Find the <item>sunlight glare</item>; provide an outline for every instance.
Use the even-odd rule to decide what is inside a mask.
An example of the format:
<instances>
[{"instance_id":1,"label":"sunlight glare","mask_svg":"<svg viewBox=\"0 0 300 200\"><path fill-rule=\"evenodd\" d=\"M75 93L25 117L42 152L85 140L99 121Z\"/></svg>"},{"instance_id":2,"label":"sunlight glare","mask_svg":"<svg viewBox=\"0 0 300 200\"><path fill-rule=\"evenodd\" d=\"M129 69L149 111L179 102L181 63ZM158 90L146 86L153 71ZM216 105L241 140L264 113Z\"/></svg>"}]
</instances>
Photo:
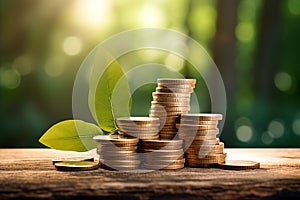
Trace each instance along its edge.
<instances>
[{"instance_id":1,"label":"sunlight glare","mask_svg":"<svg viewBox=\"0 0 300 200\"><path fill-rule=\"evenodd\" d=\"M98 27L104 25L110 20L107 19L111 16L109 14L110 9L111 1L107 0L77 0L74 11L75 18L84 25L91 27Z\"/></svg>"},{"instance_id":2,"label":"sunlight glare","mask_svg":"<svg viewBox=\"0 0 300 200\"><path fill-rule=\"evenodd\" d=\"M140 23L142 26L151 27L157 27L155 26L161 27L165 25L165 18L163 15L163 14L160 9L149 5L146 5L142 10L140 14Z\"/></svg>"}]
</instances>

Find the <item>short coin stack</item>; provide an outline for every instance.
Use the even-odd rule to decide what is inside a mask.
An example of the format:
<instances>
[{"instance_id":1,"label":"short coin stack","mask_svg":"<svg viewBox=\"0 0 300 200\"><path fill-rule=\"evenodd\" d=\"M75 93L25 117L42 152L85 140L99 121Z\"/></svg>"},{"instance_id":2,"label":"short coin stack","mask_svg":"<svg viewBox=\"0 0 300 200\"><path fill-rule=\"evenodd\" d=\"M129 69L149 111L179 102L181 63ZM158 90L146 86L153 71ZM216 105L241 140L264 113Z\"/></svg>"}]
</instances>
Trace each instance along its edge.
<instances>
[{"instance_id":1,"label":"short coin stack","mask_svg":"<svg viewBox=\"0 0 300 200\"><path fill-rule=\"evenodd\" d=\"M179 138L185 141L183 146L185 151L186 163L187 166L198 167L204 167L214 165L220 163L224 163L226 158L226 153L224 153L224 144L216 137L219 132L217 127L218 121L222 119L222 115L218 114L182 114L180 124L176 125L179 129Z\"/></svg>"},{"instance_id":2,"label":"short coin stack","mask_svg":"<svg viewBox=\"0 0 300 200\"><path fill-rule=\"evenodd\" d=\"M120 135L100 135L93 138L98 144L97 148L97 152L99 156L99 160L103 168L110 169L127 171L132 170L139 168L140 160L137 152L137 148L138 138L129 137L125 137Z\"/></svg>"},{"instance_id":3,"label":"short coin stack","mask_svg":"<svg viewBox=\"0 0 300 200\"><path fill-rule=\"evenodd\" d=\"M184 155L183 148L182 150L183 141L181 140L144 140L143 142L142 140L143 154L143 164L144 168L153 170L164 169L180 169L184 167L185 160Z\"/></svg>"},{"instance_id":4,"label":"short coin stack","mask_svg":"<svg viewBox=\"0 0 300 200\"><path fill-rule=\"evenodd\" d=\"M118 126L120 130L120 134L123 135L132 136L141 139L141 140L146 139L159 139L159 128L160 124L158 118L146 117L121 117L123 118L118 118L116 121Z\"/></svg>"},{"instance_id":5,"label":"short coin stack","mask_svg":"<svg viewBox=\"0 0 300 200\"><path fill-rule=\"evenodd\" d=\"M196 79L158 79L158 85L155 92L152 93L153 99L151 106L150 117L154 117L159 118L161 127L160 134L160 139L164 139L168 140L173 139L177 132L176 123L178 123L180 119L180 114L187 114L190 109L190 97L192 93L196 83Z\"/></svg>"}]
</instances>

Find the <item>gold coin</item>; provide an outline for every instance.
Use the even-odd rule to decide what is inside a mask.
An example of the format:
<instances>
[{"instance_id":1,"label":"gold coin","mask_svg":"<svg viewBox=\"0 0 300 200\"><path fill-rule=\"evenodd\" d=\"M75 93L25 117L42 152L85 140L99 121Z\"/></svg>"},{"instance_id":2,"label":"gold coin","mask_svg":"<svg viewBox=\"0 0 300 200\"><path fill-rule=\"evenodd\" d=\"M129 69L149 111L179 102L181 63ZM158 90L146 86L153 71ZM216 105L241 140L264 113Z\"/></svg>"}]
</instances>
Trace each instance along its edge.
<instances>
[{"instance_id":1,"label":"gold coin","mask_svg":"<svg viewBox=\"0 0 300 200\"><path fill-rule=\"evenodd\" d=\"M189 150L193 151L197 151L198 152L203 149L204 150L208 149L209 150L214 150L218 151L222 149L224 149L224 144L223 142L219 142L219 144L207 145L200 145L202 146L197 145L193 146L189 146L187 149L187 151Z\"/></svg>"},{"instance_id":2,"label":"gold coin","mask_svg":"<svg viewBox=\"0 0 300 200\"><path fill-rule=\"evenodd\" d=\"M146 140L141 143L144 145L162 146L160 147L168 145L180 146L184 143L183 142L182 140Z\"/></svg>"},{"instance_id":3,"label":"gold coin","mask_svg":"<svg viewBox=\"0 0 300 200\"><path fill-rule=\"evenodd\" d=\"M167 137L173 137L177 135L177 132L172 132L174 133L170 132L165 132L167 133L163 132L159 134L160 137L164 136Z\"/></svg>"},{"instance_id":4,"label":"gold coin","mask_svg":"<svg viewBox=\"0 0 300 200\"><path fill-rule=\"evenodd\" d=\"M121 123L131 123L133 122L138 125L147 124L159 123L159 119L155 118L147 117L120 117L122 118L117 118L117 124L118 122Z\"/></svg>"},{"instance_id":5,"label":"gold coin","mask_svg":"<svg viewBox=\"0 0 300 200\"><path fill-rule=\"evenodd\" d=\"M180 149L174 150L168 150L162 149L158 150L152 149L143 149L144 154L145 153L149 153L149 156L151 152L151 155L183 155L184 152L183 151L181 147Z\"/></svg>"},{"instance_id":6,"label":"gold coin","mask_svg":"<svg viewBox=\"0 0 300 200\"><path fill-rule=\"evenodd\" d=\"M136 137L140 139L144 139L143 140L150 138L155 138L160 135L159 134L158 132L150 133L139 133L127 132L126 135L128 135Z\"/></svg>"},{"instance_id":7,"label":"gold coin","mask_svg":"<svg viewBox=\"0 0 300 200\"><path fill-rule=\"evenodd\" d=\"M183 120L184 119L195 120L199 119L197 120L201 121L199 120L203 121L220 120L222 120L222 114L217 114L203 113L199 113L197 114L186 114L181 116Z\"/></svg>"},{"instance_id":8,"label":"gold coin","mask_svg":"<svg viewBox=\"0 0 300 200\"><path fill-rule=\"evenodd\" d=\"M226 154L210 154L206 155L206 156L202 158L197 158L200 156L196 156L186 155L186 160L188 163L201 164L210 164L221 163L225 162L226 158Z\"/></svg>"},{"instance_id":9,"label":"gold coin","mask_svg":"<svg viewBox=\"0 0 300 200\"><path fill-rule=\"evenodd\" d=\"M145 127L135 127L123 126L119 126L120 131L123 132L129 132L133 131L134 132L148 132L146 131L155 132L155 131L158 132L159 130L159 123L157 126Z\"/></svg>"},{"instance_id":10,"label":"gold coin","mask_svg":"<svg viewBox=\"0 0 300 200\"><path fill-rule=\"evenodd\" d=\"M190 94L188 93L171 93L157 92L153 92L152 95L154 97L165 97L180 98L190 98Z\"/></svg>"},{"instance_id":11,"label":"gold coin","mask_svg":"<svg viewBox=\"0 0 300 200\"><path fill-rule=\"evenodd\" d=\"M171 170L180 169L184 168L184 164L176 164L166 165L168 166L164 165L152 165L144 164L144 166L146 169L150 169L154 170L158 169L165 170Z\"/></svg>"},{"instance_id":12,"label":"gold coin","mask_svg":"<svg viewBox=\"0 0 300 200\"><path fill-rule=\"evenodd\" d=\"M167 137L172 136L172 137L177 135L177 132L176 131L172 132L168 131L170 132L160 132L159 136L166 136Z\"/></svg>"},{"instance_id":13,"label":"gold coin","mask_svg":"<svg viewBox=\"0 0 300 200\"><path fill-rule=\"evenodd\" d=\"M151 105L154 106L164 106L169 107L167 106L176 107L190 106L189 103L181 102L163 102L151 101Z\"/></svg>"},{"instance_id":14,"label":"gold coin","mask_svg":"<svg viewBox=\"0 0 300 200\"><path fill-rule=\"evenodd\" d=\"M140 135L138 134L143 135L154 135L158 134L159 130L158 128L155 130L149 130L147 131L143 130L145 131L134 130L120 131L123 133L127 133L125 134L130 135L135 137L137 137L133 135Z\"/></svg>"},{"instance_id":15,"label":"gold coin","mask_svg":"<svg viewBox=\"0 0 300 200\"><path fill-rule=\"evenodd\" d=\"M54 166L54 164L59 162L78 161L94 161L94 157L90 156L68 156L70 157L65 157L56 159L52 159L52 163Z\"/></svg>"},{"instance_id":16,"label":"gold coin","mask_svg":"<svg viewBox=\"0 0 300 200\"><path fill-rule=\"evenodd\" d=\"M171 154L165 153L154 153L150 152L152 153L144 153L142 157L143 159L150 160L169 160L180 159L184 158L184 154L182 153Z\"/></svg>"},{"instance_id":17,"label":"gold coin","mask_svg":"<svg viewBox=\"0 0 300 200\"><path fill-rule=\"evenodd\" d=\"M180 124L184 124L195 125L218 125L218 120L204 121L195 120L193 121L194 120L181 119Z\"/></svg>"},{"instance_id":18,"label":"gold coin","mask_svg":"<svg viewBox=\"0 0 300 200\"><path fill-rule=\"evenodd\" d=\"M144 163L148 165L173 165L184 164L185 162L185 158L181 158L183 159L167 160L156 160L150 161L152 160L146 161L146 159Z\"/></svg>"},{"instance_id":19,"label":"gold coin","mask_svg":"<svg viewBox=\"0 0 300 200\"><path fill-rule=\"evenodd\" d=\"M120 148L118 149L109 150L105 148L98 148L97 150L103 154L124 154L128 153L126 154L132 153L136 153L136 150L124 150Z\"/></svg>"},{"instance_id":20,"label":"gold coin","mask_svg":"<svg viewBox=\"0 0 300 200\"><path fill-rule=\"evenodd\" d=\"M108 160L137 160L139 159L139 155L137 154L131 155L133 154L125 155L117 155L119 156L113 155L113 156L111 155L99 154L99 159Z\"/></svg>"},{"instance_id":21,"label":"gold coin","mask_svg":"<svg viewBox=\"0 0 300 200\"><path fill-rule=\"evenodd\" d=\"M238 170L255 169L261 168L260 167L260 163L255 161L243 160L226 160L226 162L224 163L220 163L219 162L218 167L223 169Z\"/></svg>"},{"instance_id":22,"label":"gold coin","mask_svg":"<svg viewBox=\"0 0 300 200\"><path fill-rule=\"evenodd\" d=\"M118 135L119 136L105 135L97 135L99 136L94 136L93 138L96 142L101 143L105 143L122 144L134 144L138 143L138 138L128 137L122 137L122 138Z\"/></svg>"},{"instance_id":23,"label":"gold coin","mask_svg":"<svg viewBox=\"0 0 300 200\"><path fill-rule=\"evenodd\" d=\"M186 153L189 154L199 155L214 154L220 154L224 153L224 148L219 148L215 149L214 147L210 148L199 148L198 150L190 149L190 148L186 150Z\"/></svg>"},{"instance_id":24,"label":"gold coin","mask_svg":"<svg viewBox=\"0 0 300 200\"><path fill-rule=\"evenodd\" d=\"M126 143L116 143L118 144L110 143L99 143L98 146L101 147L99 146L106 147L120 147L118 148L127 147L132 147L137 146L137 143L128 143L130 144Z\"/></svg>"},{"instance_id":25,"label":"gold coin","mask_svg":"<svg viewBox=\"0 0 300 200\"><path fill-rule=\"evenodd\" d=\"M152 117L150 116L154 116L158 118L159 118L160 122L160 124L164 124L166 121L166 123L170 123L174 121L175 122L177 122L177 119L176 121L173 119L170 118L175 117L179 118L180 116L181 115L171 116L165 116L167 115L162 116L161 114L151 114L151 112L149 116Z\"/></svg>"},{"instance_id":26,"label":"gold coin","mask_svg":"<svg viewBox=\"0 0 300 200\"><path fill-rule=\"evenodd\" d=\"M185 145L183 145L185 149L188 148L199 148L203 145L213 145L218 144L218 140L209 140L201 141L197 140L199 141L194 141L191 143L189 145L185 139L184 144Z\"/></svg>"},{"instance_id":27,"label":"gold coin","mask_svg":"<svg viewBox=\"0 0 300 200\"><path fill-rule=\"evenodd\" d=\"M175 125L175 123L171 123L173 124L165 124L163 125L163 129L169 129L176 130L174 129L178 130L177 129Z\"/></svg>"},{"instance_id":28,"label":"gold coin","mask_svg":"<svg viewBox=\"0 0 300 200\"><path fill-rule=\"evenodd\" d=\"M214 168L218 167L218 164L217 163L211 164L197 164L186 162L185 165L189 167L205 168Z\"/></svg>"},{"instance_id":29,"label":"gold coin","mask_svg":"<svg viewBox=\"0 0 300 200\"><path fill-rule=\"evenodd\" d=\"M188 111L171 111L173 112L169 111L171 112L161 111L155 111L151 110L150 113L150 115L154 115L162 117L168 116L166 117L171 116L176 116L186 113L188 113Z\"/></svg>"},{"instance_id":30,"label":"gold coin","mask_svg":"<svg viewBox=\"0 0 300 200\"><path fill-rule=\"evenodd\" d=\"M156 136L151 136L150 138L150 136L144 139L142 138L140 138L141 143L143 140L158 140L159 139L159 135L154 135Z\"/></svg>"},{"instance_id":31,"label":"gold coin","mask_svg":"<svg viewBox=\"0 0 300 200\"><path fill-rule=\"evenodd\" d=\"M187 138L195 136L200 136L213 135L217 135L219 133L219 129L215 129L211 130L178 130L178 133L181 135L186 137Z\"/></svg>"},{"instance_id":32,"label":"gold coin","mask_svg":"<svg viewBox=\"0 0 300 200\"><path fill-rule=\"evenodd\" d=\"M165 111L169 112L176 111L174 112L179 111L188 111L190 110L190 106L164 106L152 105L151 108L151 110L159 112L160 111L162 112Z\"/></svg>"},{"instance_id":33,"label":"gold coin","mask_svg":"<svg viewBox=\"0 0 300 200\"><path fill-rule=\"evenodd\" d=\"M135 170L139 168L139 166L108 166L104 164L101 164L101 167L104 169L116 171L130 171Z\"/></svg>"},{"instance_id":34,"label":"gold coin","mask_svg":"<svg viewBox=\"0 0 300 200\"><path fill-rule=\"evenodd\" d=\"M143 148L147 149L160 150L177 150L183 148L180 146L176 145L172 145L162 146L164 147L160 146L150 146L152 145L147 146L143 145Z\"/></svg>"},{"instance_id":35,"label":"gold coin","mask_svg":"<svg viewBox=\"0 0 300 200\"><path fill-rule=\"evenodd\" d=\"M100 159L101 164L104 164L108 166L136 166L140 165L141 161L139 160L114 160L104 159Z\"/></svg>"},{"instance_id":36,"label":"gold coin","mask_svg":"<svg viewBox=\"0 0 300 200\"><path fill-rule=\"evenodd\" d=\"M105 154L113 156L116 155L116 156L121 155L125 155L125 154L129 155L133 155L136 154L136 151L119 150L111 151L102 151L101 149L97 149L101 154Z\"/></svg>"},{"instance_id":37,"label":"gold coin","mask_svg":"<svg viewBox=\"0 0 300 200\"><path fill-rule=\"evenodd\" d=\"M98 162L88 161L64 161L62 162L58 162L54 164L57 170L66 171L78 171L93 170L99 168L99 166Z\"/></svg>"},{"instance_id":38,"label":"gold coin","mask_svg":"<svg viewBox=\"0 0 300 200\"><path fill-rule=\"evenodd\" d=\"M140 128L145 129L149 128L156 127L160 126L160 122L158 122L160 121L146 124L137 124L134 122L117 122L118 127L121 128L129 128L138 129Z\"/></svg>"},{"instance_id":39,"label":"gold coin","mask_svg":"<svg viewBox=\"0 0 300 200\"><path fill-rule=\"evenodd\" d=\"M105 145L107 146L101 146L101 144L98 148L98 150L105 152L108 151L121 151L119 150L124 151L135 151L137 150L137 146L127 146L123 147L111 146Z\"/></svg>"},{"instance_id":40,"label":"gold coin","mask_svg":"<svg viewBox=\"0 0 300 200\"><path fill-rule=\"evenodd\" d=\"M213 130L219 128L215 125L198 125L182 124L176 124L176 128L183 130Z\"/></svg>"},{"instance_id":41,"label":"gold coin","mask_svg":"<svg viewBox=\"0 0 300 200\"><path fill-rule=\"evenodd\" d=\"M212 134L204 136L200 136L196 135L193 137L190 135L186 136L188 135L178 134L178 137L183 140L198 140L202 141L207 140L211 140L216 139L216 134Z\"/></svg>"},{"instance_id":42,"label":"gold coin","mask_svg":"<svg viewBox=\"0 0 300 200\"><path fill-rule=\"evenodd\" d=\"M167 84L157 83L157 88L162 88L169 89L173 90L171 89L193 89L194 87L187 83L188 84Z\"/></svg>"},{"instance_id":43,"label":"gold coin","mask_svg":"<svg viewBox=\"0 0 300 200\"><path fill-rule=\"evenodd\" d=\"M161 84L179 84L177 85L185 84L189 84L193 87L194 87L196 83L196 79L178 79L164 78L161 78L157 79L157 82Z\"/></svg>"},{"instance_id":44,"label":"gold coin","mask_svg":"<svg viewBox=\"0 0 300 200\"><path fill-rule=\"evenodd\" d=\"M176 136L175 138L176 135L166 135L160 134L160 139L163 140L169 140L176 139Z\"/></svg>"},{"instance_id":45,"label":"gold coin","mask_svg":"<svg viewBox=\"0 0 300 200\"><path fill-rule=\"evenodd\" d=\"M187 94L193 93L193 89L191 88L171 88L157 87L156 90L156 92L165 93L189 93Z\"/></svg>"},{"instance_id":46,"label":"gold coin","mask_svg":"<svg viewBox=\"0 0 300 200\"><path fill-rule=\"evenodd\" d=\"M172 150L181 149L182 149L182 145L173 145L171 144L163 146L164 145L153 145L145 144L147 145L142 144L143 149L147 149L160 150L160 149L163 150L165 149L166 151L167 147L173 148L172 149Z\"/></svg>"},{"instance_id":47,"label":"gold coin","mask_svg":"<svg viewBox=\"0 0 300 200\"><path fill-rule=\"evenodd\" d=\"M159 131L162 132L176 132L179 130L176 128L170 128L164 127Z\"/></svg>"},{"instance_id":48,"label":"gold coin","mask_svg":"<svg viewBox=\"0 0 300 200\"><path fill-rule=\"evenodd\" d=\"M162 102L171 102L169 103L175 102L179 102L186 105L189 105L190 101L190 97L179 97L181 98L177 97L176 98L172 97L164 97L158 96L160 97L154 96L153 97L153 101Z\"/></svg>"}]
</instances>

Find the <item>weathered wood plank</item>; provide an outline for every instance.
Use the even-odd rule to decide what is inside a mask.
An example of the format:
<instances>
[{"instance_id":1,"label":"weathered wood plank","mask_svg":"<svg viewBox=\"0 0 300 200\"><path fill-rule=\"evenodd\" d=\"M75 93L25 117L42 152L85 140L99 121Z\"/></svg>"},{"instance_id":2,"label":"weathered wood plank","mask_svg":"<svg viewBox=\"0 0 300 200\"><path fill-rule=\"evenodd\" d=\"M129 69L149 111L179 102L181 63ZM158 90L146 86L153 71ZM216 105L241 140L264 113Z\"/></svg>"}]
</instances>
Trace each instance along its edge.
<instances>
[{"instance_id":1,"label":"weathered wood plank","mask_svg":"<svg viewBox=\"0 0 300 200\"><path fill-rule=\"evenodd\" d=\"M123 199L226 199L255 199L259 198L268 199L280 199L284 198L297 199L300 197L300 149L225 149L228 154L228 159L246 159L255 160L261 162L261 169L240 171L226 170L210 168L187 168L179 170L163 171L156 171L148 173L131 173L111 171L100 169L92 171L72 172L62 172L55 170L50 159L62 156L77 154L70 152L64 152L47 149L0 149L0 199L30 199L34 198L47 199Z\"/></svg>"}]
</instances>

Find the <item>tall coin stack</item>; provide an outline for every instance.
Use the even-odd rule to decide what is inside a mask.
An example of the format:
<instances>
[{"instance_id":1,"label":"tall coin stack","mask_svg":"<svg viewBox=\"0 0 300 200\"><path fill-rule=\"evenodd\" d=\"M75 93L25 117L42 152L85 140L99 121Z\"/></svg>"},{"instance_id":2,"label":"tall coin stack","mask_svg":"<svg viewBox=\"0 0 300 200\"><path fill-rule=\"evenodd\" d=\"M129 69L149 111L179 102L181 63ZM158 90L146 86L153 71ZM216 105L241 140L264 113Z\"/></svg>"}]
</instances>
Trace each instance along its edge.
<instances>
[{"instance_id":1,"label":"tall coin stack","mask_svg":"<svg viewBox=\"0 0 300 200\"><path fill-rule=\"evenodd\" d=\"M152 93L153 99L151 103L151 109L149 117L159 118L160 122L160 139L164 139L168 140L173 139L177 132L176 123L178 123L180 119L180 114L187 114L190 109L190 97L192 93L196 83L196 79L157 79L158 85L155 92Z\"/></svg>"},{"instance_id":2,"label":"tall coin stack","mask_svg":"<svg viewBox=\"0 0 300 200\"><path fill-rule=\"evenodd\" d=\"M120 130L120 135L130 136L138 138L142 140L147 139L159 139L159 128L160 124L158 118L146 117L124 117L120 118L117 118L116 122Z\"/></svg>"},{"instance_id":3,"label":"tall coin stack","mask_svg":"<svg viewBox=\"0 0 300 200\"><path fill-rule=\"evenodd\" d=\"M144 168L153 170L164 169L179 169L184 168L185 159L184 157L184 153L182 148L183 142L182 140L144 140L143 142L142 140L143 154L143 164Z\"/></svg>"},{"instance_id":4,"label":"tall coin stack","mask_svg":"<svg viewBox=\"0 0 300 200\"><path fill-rule=\"evenodd\" d=\"M121 135L100 135L93 138L98 144L97 148L97 152L99 156L99 160L101 164L101 167L108 169L117 170L121 170L126 171L138 169L140 164L140 160L137 151L138 138L119 136Z\"/></svg>"},{"instance_id":5,"label":"tall coin stack","mask_svg":"<svg viewBox=\"0 0 300 200\"><path fill-rule=\"evenodd\" d=\"M222 120L222 114L182 114L181 117L180 124L177 124L178 131L180 139L184 140L184 144L183 147L185 151L186 165L193 167L205 167L213 165L220 163L224 163L226 159L226 153L224 153L224 143L220 142L219 138L216 137L219 132L217 125L219 120Z\"/></svg>"}]
</instances>

